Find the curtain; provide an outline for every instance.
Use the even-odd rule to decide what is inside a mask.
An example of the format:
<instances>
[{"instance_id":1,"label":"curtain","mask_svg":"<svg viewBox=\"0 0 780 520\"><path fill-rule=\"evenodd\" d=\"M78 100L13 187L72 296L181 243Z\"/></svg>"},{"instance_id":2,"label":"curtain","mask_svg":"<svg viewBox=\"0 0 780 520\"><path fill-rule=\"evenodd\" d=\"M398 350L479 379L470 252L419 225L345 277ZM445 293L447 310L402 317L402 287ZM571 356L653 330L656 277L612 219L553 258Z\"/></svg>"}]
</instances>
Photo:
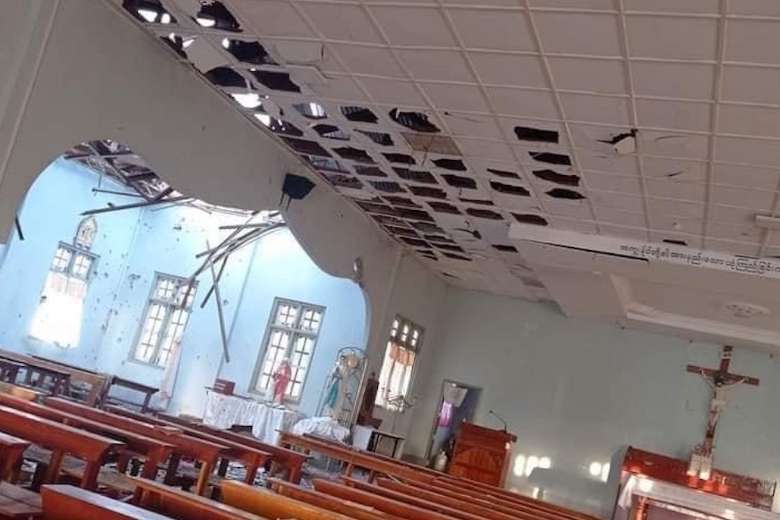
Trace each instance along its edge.
<instances>
[{"instance_id":1,"label":"curtain","mask_svg":"<svg viewBox=\"0 0 780 520\"><path fill-rule=\"evenodd\" d=\"M415 352L404 347L396 343L391 342L390 347L390 358L396 362L402 365L411 367L414 363L415 357Z\"/></svg>"},{"instance_id":2,"label":"curtain","mask_svg":"<svg viewBox=\"0 0 780 520\"><path fill-rule=\"evenodd\" d=\"M30 335L35 338L64 347L72 347L79 343L83 310L83 301L86 294L87 285L85 280L70 277L63 273L49 271L40 303L34 315L31 326Z\"/></svg>"}]
</instances>

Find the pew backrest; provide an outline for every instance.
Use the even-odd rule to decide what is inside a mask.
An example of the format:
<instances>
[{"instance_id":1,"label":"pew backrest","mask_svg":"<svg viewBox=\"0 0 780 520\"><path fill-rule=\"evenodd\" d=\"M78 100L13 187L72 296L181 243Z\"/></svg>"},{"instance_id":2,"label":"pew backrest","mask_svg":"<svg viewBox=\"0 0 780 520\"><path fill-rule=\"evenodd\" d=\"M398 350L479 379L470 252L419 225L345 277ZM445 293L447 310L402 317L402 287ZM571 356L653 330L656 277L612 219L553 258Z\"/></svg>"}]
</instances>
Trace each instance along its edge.
<instances>
[{"instance_id":1,"label":"pew backrest","mask_svg":"<svg viewBox=\"0 0 780 520\"><path fill-rule=\"evenodd\" d=\"M45 520L172 520L169 517L94 493L83 489L68 485L47 485L42 488L41 493Z\"/></svg>"},{"instance_id":2,"label":"pew backrest","mask_svg":"<svg viewBox=\"0 0 780 520\"><path fill-rule=\"evenodd\" d=\"M137 488L134 501L141 507L153 510L179 520L265 520L261 517L250 513L218 502L149 480L133 478Z\"/></svg>"}]
</instances>

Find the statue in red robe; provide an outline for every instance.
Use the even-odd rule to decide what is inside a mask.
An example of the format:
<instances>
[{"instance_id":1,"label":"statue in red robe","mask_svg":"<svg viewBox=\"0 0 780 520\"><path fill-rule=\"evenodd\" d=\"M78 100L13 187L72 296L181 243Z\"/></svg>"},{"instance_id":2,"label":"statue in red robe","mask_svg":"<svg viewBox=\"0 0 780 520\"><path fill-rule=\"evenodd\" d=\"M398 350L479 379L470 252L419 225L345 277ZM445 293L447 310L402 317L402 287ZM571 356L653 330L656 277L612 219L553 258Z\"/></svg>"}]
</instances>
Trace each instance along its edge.
<instances>
[{"instance_id":1,"label":"statue in red robe","mask_svg":"<svg viewBox=\"0 0 780 520\"><path fill-rule=\"evenodd\" d=\"M282 360L272 376L273 382L272 384L273 388L273 402L280 405L284 403L285 394L292 375L291 366L288 359Z\"/></svg>"}]
</instances>

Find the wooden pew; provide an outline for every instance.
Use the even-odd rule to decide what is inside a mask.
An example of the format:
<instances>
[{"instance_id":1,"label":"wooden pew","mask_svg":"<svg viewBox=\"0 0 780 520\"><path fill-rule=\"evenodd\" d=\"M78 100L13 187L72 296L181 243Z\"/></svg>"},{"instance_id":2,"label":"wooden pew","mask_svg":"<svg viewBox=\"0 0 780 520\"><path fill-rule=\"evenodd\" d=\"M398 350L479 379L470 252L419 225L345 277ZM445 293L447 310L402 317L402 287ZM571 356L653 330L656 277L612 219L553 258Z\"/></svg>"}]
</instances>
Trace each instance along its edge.
<instances>
[{"instance_id":1,"label":"wooden pew","mask_svg":"<svg viewBox=\"0 0 780 520\"><path fill-rule=\"evenodd\" d=\"M50 394L13 384L4 382L0 382L0 393L7 394L30 401L35 401L43 399L46 396Z\"/></svg>"},{"instance_id":2,"label":"wooden pew","mask_svg":"<svg viewBox=\"0 0 780 520\"><path fill-rule=\"evenodd\" d=\"M348 516L357 520L397 520L401 518L366 506L365 506L348 501L307 488L303 488L298 485L276 479L269 479L269 483L274 491L279 494L293 499L308 503L315 506Z\"/></svg>"},{"instance_id":3,"label":"wooden pew","mask_svg":"<svg viewBox=\"0 0 780 520\"><path fill-rule=\"evenodd\" d=\"M0 520L9 520L13 519L26 520L41 518L42 516L41 500L38 494L6 482L0 482Z\"/></svg>"},{"instance_id":4,"label":"wooden pew","mask_svg":"<svg viewBox=\"0 0 780 520\"><path fill-rule=\"evenodd\" d=\"M223 445L228 448L223 454L223 463L220 467L219 476L224 476L227 469L227 462L232 459L244 465L246 469L245 483L253 484L258 470L271 458L271 454L267 452L258 450L226 439L185 426L164 422L154 417L116 406L105 406L106 411L141 422L146 422L157 426L177 428L188 436Z\"/></svg>"},{"instance_id":5,"label":"wooden pew","mask_svg":"<svg viewBox=\"0 0 780 520\"><path fill-rule=\"evenodd\" d=\"M28 441L0 432L0 481L14 481L16 472L21 464L23 454L30 444Z\"/></svg>"},{"instance_id":6,"label":"wooden pew","mask_svg":"<svg viewBox=\"0 0 780 520\"><path fill-rule=\"evenodd\" d=\"M151 400L154 394L160 391L159 389L117 376L112 376L105 392L104 404L117 404L125 406L129 405L139 407L141 412L145 413L149 410ZM111 388L116 386L124 388L144 394L143 403L137 403L114 396L109 395Z\"/></svg>"},{"instance_id":7,"label":"wooden pew","mask_svg":"<svg viewBox=\"0 0 780 520\"><path fill-rule=\"evenodd\" d=\"M61 361L53 360L39 356L33 355L32 358L41 366L52 368L57 368L69 375L70 386L65 394L71 397L90 406L95 406L101 403L109 387L111 376L65 363Z\"/></svg>"},{"instance_id":8,"label":"wooden pew","mask_svg":"<svg viewBox=\"0 0 780 520\"><path fill-rule=\"evenodd\" d=\"M122 473L126 472L128 459L134 454L142 455L146 461L142 474L145 478L155 478L159 465L165 462L174 449L172 444L164 442L88 419L82 416L73 414L5 394L0 394L0 404L47 419L118 440L126 444L126 451L120 455L119 471Z\"/></svg>"},{"instance_id":9,"label":"wooden pew","mask_svg":"<svg viewBox=\"0 0 780 520\"><path fill-rule=\"evenodd\" d=\"M221 503L152 481L144 479L134 479L137 486L135 501L138 506L166 515L177 520L265 520L264 518Z\"/></svg>"},{"instance_id":10,"label":"wooden pew","mask_svg":"<svg viewBox=\"0 0 780 520\"><path fill-rule=\"evenodd\" d=\"M184 426L206 433L262 451L271 453L273 464L277 464L287 469L288 474L287 478L290 482L299 483L301 478L303 465L309 457L296 451L262 442L253 437L228 430L223 430L168 414L158 413L157 417L166 423Z\"/></svg>"},{"instance_id":11,"label":"wooden pew","mask_svg":"<svg viewBox=\"0 0 780 520\"><path fill-rule=\"evenodd\" d=\"M277 494L265 489L251 486L235 481L223 481L220 485L221 494L223 502L236 508L272 519L321 520L348 520L350 517L320 508L308 503Z\"/></svg>"},{"instance_id":12,"label":"wooden pew","mask_svg":"<svg viewBox=\"0 0 780 520\"><path fill-rule=\"evenodd\" d=\"M349 486L321 479L313 479L315 490L350 501L372 507L378 510L410 520L447 520L455 518L463 518L462 516L454 517L437 512L433 510L375 494L371 492L357 489ZM479 516L473 515L468 520L480 520Z\"/></svg>"},{"instance_id":13,"label":"wooden pew","mask_svg":"<svg viewBox=\"0 0 780 520\"><path fill-rule=\"evenodd\" d=\"M169 517L91 492L73 486L63 485L47 485L42 488L41 495L44 516L45 520L171 520Z\"/></svg>"},{"instance_id":14,"label":"wooden pew","mask_svg":"<svg viewBox=\"0 0 780 520\"><path fill-rule=\"evenodd\" d=\"M0 431L29 440L33 444L52 450L51 458L43 483L53 483L59 473L63 457L66 453L86 462L86 468L80 485L87 489L95 489L96 479L101 467L111 455L118 453L119 449L124 446L121 442L84 431L4 406L0 406Z\"/></svg>"},{"instance_id":15,"label":"wooden pew","mask_svg":"<svg viewBox=\"0 0 780 520\"><path fill-rule=\"evenodd\" d=\"M181 430L156 426L77 403L53 397L45 398L45 405L130 432L149 437L173 445L174 449L169 461L166 477L166 482L172 482L176 474L181 457L188 457L201 462L201 467L196 484L196 494L203 495L207 490L209 476L216 466L218 460L230 449L225 446L185 435Z\"/></svg>"},{"instance_id":16,"label":"wooden pew","mask_svg":"<svg viewBox=\"0 0 780 520\"><path fill-rule=\"evenodd\" d=\"M343 479L347 485L373 494L440 513L463 520L489 519L494 520L513 520L520 517L493 511L486 508L474 506L466 502L449 499L435 493L417 490L412 486L400 484L396 485L389 479L383 479L384 485L376 485L352 479ZM533 515L523 517L528 520L536 520Z\"/></svg>"}]
</instances>

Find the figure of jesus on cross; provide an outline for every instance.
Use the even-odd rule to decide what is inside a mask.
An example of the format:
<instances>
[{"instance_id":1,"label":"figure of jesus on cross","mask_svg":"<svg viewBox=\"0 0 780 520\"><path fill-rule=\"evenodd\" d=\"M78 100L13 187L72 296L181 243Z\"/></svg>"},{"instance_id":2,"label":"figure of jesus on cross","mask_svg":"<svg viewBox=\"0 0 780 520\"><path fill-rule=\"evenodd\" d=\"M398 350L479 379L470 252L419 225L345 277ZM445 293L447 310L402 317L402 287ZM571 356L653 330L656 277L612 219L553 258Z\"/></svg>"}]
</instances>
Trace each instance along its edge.
<instances>
[{"instance_id":1,"label":"figure of jesus on cross","mask_svg":"<svg viewBox=\"0 0 780 520\"><path fill-rule=\"evenodd\" d=\"M727 394L729 390L739 385L744 384L759 386L759 379L747 376L730 373L729 369L734 349L730 346L723 346L720 364L718 370L692 365L687 365L687 372L699 374L713 391L710 403L708 421L704 441L695 447L691 456L691 460L688 471L688 475L697 476L703 480L709 480L712 468L712 460L715 444L715 437L719 418L727 403Z\"/></svg>"}]
</instances>

